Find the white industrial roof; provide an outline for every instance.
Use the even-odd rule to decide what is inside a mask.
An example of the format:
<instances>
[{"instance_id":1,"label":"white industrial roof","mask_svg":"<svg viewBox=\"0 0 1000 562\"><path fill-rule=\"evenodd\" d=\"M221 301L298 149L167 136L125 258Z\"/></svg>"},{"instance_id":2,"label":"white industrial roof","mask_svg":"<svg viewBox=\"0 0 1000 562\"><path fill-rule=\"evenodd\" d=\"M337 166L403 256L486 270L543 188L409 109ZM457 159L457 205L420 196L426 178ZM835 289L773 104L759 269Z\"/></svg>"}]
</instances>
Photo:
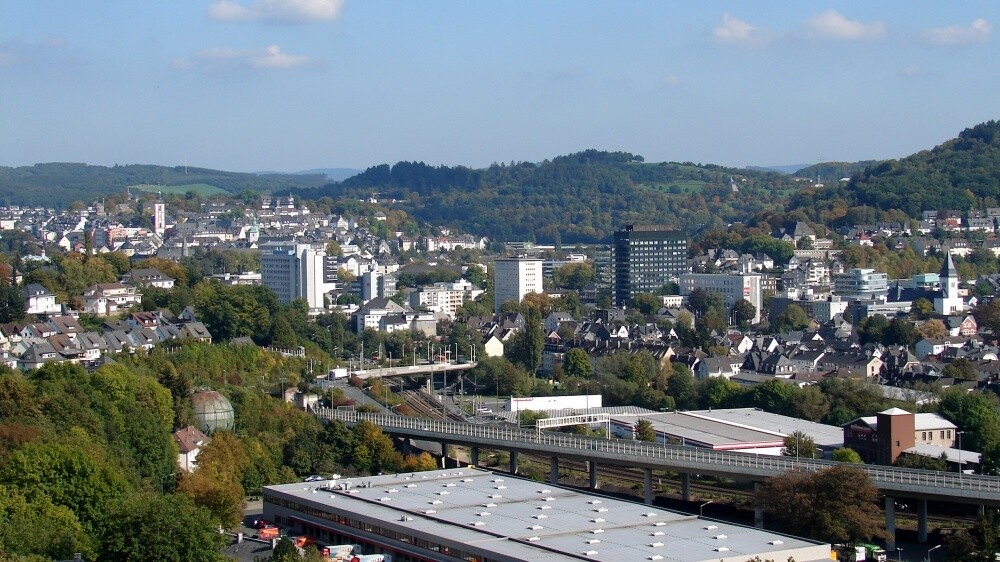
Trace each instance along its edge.
<instances>
[{"instance_id":1,"label":"white industrial roof","mask_svg":"<svg viewBox=\"0 0 1000 562\"><path fill-rule=\"evenodd\" d=\"M486 549L511 559L541 562L585 559L618 562L637 560L740 562L756 557L785 560L790 556L801 562L828 560L831 545L777 534L755 528L720 522L631 502L577 492L573 490L471 468L357 478L349 490L323 489L329 482L299 483L266 487L267 493L287 495L314 506L379 518L384 526L403 532L410 530Z\"/></svg>"}]
</instances>

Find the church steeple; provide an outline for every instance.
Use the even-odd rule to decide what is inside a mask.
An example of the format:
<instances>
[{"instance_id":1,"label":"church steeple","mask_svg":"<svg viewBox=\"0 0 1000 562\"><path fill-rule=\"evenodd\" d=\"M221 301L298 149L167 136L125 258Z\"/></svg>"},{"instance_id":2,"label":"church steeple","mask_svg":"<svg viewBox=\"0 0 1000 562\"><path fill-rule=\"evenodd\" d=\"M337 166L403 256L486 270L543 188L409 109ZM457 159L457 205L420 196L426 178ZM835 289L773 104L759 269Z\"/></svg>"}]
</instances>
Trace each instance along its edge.
<instances>
[{"instance_id":1,"label":"church steeple","mask_svg":"<svg viewBox=\"0 0 1000 562\"><path fill-rule=\"evenodd\" d=\"M959 278L957 270L953 262L951 252L946 250L946 256L941 270L939 274L942 292L944 297L958 297L958 288Z\"/></svg>"}]
</instances>

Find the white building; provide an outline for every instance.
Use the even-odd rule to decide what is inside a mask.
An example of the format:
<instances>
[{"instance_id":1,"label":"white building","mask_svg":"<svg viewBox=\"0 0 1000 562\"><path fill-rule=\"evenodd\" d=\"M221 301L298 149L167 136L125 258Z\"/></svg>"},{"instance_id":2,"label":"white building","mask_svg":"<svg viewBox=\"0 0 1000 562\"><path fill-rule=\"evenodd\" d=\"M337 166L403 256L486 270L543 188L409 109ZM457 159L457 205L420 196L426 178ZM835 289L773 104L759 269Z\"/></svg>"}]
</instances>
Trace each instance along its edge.
<instances>
[{"instance_id":1,"label":"white building","mask_svg":"<svg viewBox=\"0 0 1000 562\"><path fill-rule=\"evenodd\" d=\"M888 278L886 273L877 273L873 269L853 268L833 275L834 293L844 298L858 300L866 300L885 301L888 293Z\"/></svg>"},{"instance_id":2,"label":"white building","mask_svg":"<svg viewBox=\"0 0 1000 562\"><path fill-rule=\"evenodd\" d=\"M28 314L59 314L61 311L61 307L56 300L56 296L40 284L33 283L26 286L25 312Z\"/></svg>"},{"instance_id":3,"label":"white building","mask_svg":"<svg viewBox=\"0 0 1000 562\"><path fill-rule=\"evenodd\" d=\"M156 234L161 237L164 235L166 227L166 221L165 204L159 197L153 206L153 229Z\"/></svg>"},{"instance_id":4,"label":"white building","mask_svg":"<svg viewBox=\"0 0 1000 562\"><path fill-rule=\"evenodd\" d=\"M497 259L494 266L495 312L499 312L504 302L509 301L520 303L525 295L532 292L543 293L542 259L521 258Z\"/></svg>"},{"instance_id":5,"label":"white building","mask_svg":"<svg viewBox=\"0 0 1000 562\"><path fill-rule=\"evenodd\" d=\"M685 273L679 276L680 295L689 296L694 289L699 288L705 291L720 293L723 297L725 305L729 310L738 300L746 300L756 308L756 315L752 322L756 323L760 322L763 304L763 292L761 286L761 275L755 274L707 274Z\"/></svg>"},{"instance_id":6,"label":"white building","mask_svg":"<svg viewBox=\"0 0 1000 562\"><path fill-rule=\"evenodd\" d=\"M324 295L335 288L335 284L325 282L325 250L313 248L310 244L279 243L277 244L265 244L261 249L261 277L263 285L275 291L279 302L286 303L298 298L306 300L311 310L325 308Z\"/></svg>"},{"instance_id":7,"label":"white building","mask_svg":"<svg viewBox=\"0 0 1000 562\"><path fill-rule=\"evenodd\" d=\"M453 319L458 308L468 299L474 299L484 292L473 285L468 280L462 279L451 283L436 283L431 286L422 287L410 293L410 306L415 309L424 308L430 311L443 314Z\"/></svg>"}]
</instances>

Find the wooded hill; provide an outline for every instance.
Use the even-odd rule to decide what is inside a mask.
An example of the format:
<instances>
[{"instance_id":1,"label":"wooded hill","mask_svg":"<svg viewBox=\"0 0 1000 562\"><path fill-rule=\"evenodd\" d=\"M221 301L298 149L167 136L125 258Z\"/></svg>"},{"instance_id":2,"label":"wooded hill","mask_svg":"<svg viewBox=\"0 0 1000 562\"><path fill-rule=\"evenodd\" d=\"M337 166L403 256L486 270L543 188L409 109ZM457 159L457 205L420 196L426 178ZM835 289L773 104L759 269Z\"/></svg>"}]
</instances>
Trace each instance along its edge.
<instances>
[{"instance_id":1,"label":"wooded hill","mask_svg":"<svg viewBox=\"0 0 1000 562\"><path fill-rule=\"evenodd\" d=\"M164 186L164 191L183 192L187 189L204 194L206 189L216 188L222 191L234 194L247 190L263 193L318 186L327 181L324 174L306 175L277 174L265 175L231 172L181 166L171 167L151 165L95 166L77 163L47 163L21 167L0 167L0 204L29 206L64 207L74 200L89 202L111 193L121 193L126 187L139 185Z\"/></svg>"},{"instance_id":2,"label":"wooded hill","mask_svg":"<svg viewBox=\"0 0 1000 562\"><path fill-rule=\"evenodd\" d=\"M401 208L420 221L451 226L499 240L531 240L541 243L569 243L607 240L615 229L626 223L664 223L689 230L743 220L762 210L779 206L794 189L788 176L775 172L686 163L647 163L639 156L628 153L589 150L536 163L495 164L485 169L440 166L434 167L416 161L376 166L342 182L299 192L305 198L367 197L376 192L379 199L402 199ZM730 177L735 182L739 192L731 190Z\"/></svg>"},{"instance_id":3,"label":"wooded hill","mask_svg":"<svg viewBox=\"0 0 1000 562\"><path fill-rule=\"evenodd\" d=\"M919 218L923 210L964 210L1000 206L1000 122L990 121L962 131L958 136L930 150L922 151L902 159L879 162L852 176L850 181L843 184L828 181L825 187L802 189L792 199L788 208L800 210L816 222L854 221L847 213L853 209L853 215L864 215L867 221L883 219Z\"/></svg>"}]
</instances>

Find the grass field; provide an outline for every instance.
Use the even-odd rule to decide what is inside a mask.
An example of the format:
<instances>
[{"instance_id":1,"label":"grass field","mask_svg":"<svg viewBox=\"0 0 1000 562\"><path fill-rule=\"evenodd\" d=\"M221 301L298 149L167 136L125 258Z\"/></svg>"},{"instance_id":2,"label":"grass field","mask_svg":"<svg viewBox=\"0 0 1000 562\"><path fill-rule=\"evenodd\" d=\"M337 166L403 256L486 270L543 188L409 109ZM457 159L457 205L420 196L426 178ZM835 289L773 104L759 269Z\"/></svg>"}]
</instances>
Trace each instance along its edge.
<instances>
[{"instance_id":1,"label":"grass field","mask_svg":"<svg viewBox=\"0 0 1000 562\"><path fill-rule=\"evenodd\" d=\"M669 183L653 184L644 184L640 187L654 191L671 193L670 187L676 186L680 190L680 194L688 194L699 193L704 189L705 182L697 180L678 180Z\"/></svg>"},{"instance_id":2,"label":"grass field","mask_svg":"<svg viewBox=\"0 0 1000 562\"><path fill-rule=\"evenodd\" d=\"M218 187L202 183L197 184L193 184L166 186L143 184L130 186L130 188L137 189L141 191L154 193L161 192L171 194L183 195L190 191L194 192L200 196L210 196L220 194L227 194L228 192Z\"/></svg>"}]
</instances>

